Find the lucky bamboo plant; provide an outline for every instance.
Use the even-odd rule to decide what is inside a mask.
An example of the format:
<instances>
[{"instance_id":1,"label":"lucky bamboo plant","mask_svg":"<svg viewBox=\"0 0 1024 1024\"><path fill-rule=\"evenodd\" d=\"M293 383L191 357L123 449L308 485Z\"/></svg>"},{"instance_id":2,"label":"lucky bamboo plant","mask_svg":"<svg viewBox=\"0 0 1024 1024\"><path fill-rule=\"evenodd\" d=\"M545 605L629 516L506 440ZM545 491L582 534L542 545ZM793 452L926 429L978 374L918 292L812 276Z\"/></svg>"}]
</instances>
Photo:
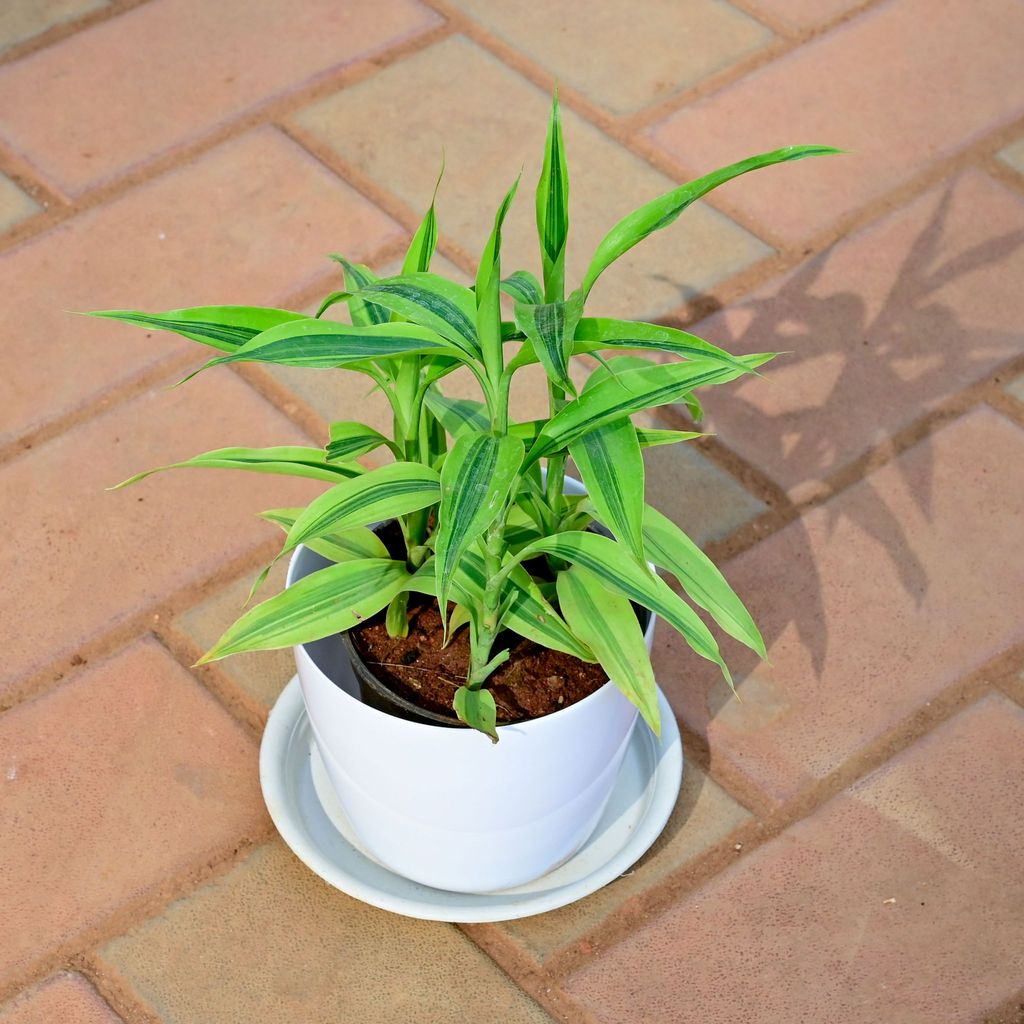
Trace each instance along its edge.
<instances>
[{"instance_id":1,"label":"lucky bamboo plant","mask_svg":"<svg viewBox=\"0 0 1024 1024\"><path fill-rule=\"evenodd\" d=\"M553 102L535 205L542 278L522 270L501 277L502 229L519 183L501 201L472 288L430 272L438 232L433 202L413 238L400 275L384 279L338 255L345 287L327 296L315 317L281 309L225 306L180 309L158 314L119 310L93 314L177 333L223 352L201 368L246 361L365 374L387 399L394 415L391 438L355 420L332 423L327 447L227 448L199 455L176 466L228 467L317 478L333 485L306 507L263 513L287 532L279 558L305 545L334 562L242 615L200 662L244 651L287 647L351 629L384 609L390 635L405 635L410 592L436 598L448 631L468 627L471 652L467 677L453 697L459 719L496 740L496 706L487 679L510 655L494 643L504 630L603 667L656 732L659 728L655 681L634 604L650 610L678 630L697 654L716 663L732 684L715 638L696 611L649 567L651 563L675 577L686 596L730 635L764 656L764 643L751 617L713 563L677 525L644 502L644 446L690 441L697 433L637 428L630 416L659 405L684 402L699 419L696 390L753 373L774 354L734 356L690 333L655 324L583 315L588 296L603 271L646 236L671 224L688 206L719 185L756 168L837 151L823 146L791 147L749 158L674 189L623 218L601 241L578 288L565 294L569 180L557 98ZM510 382L520 369L539 362L548 377L549 416L517 423L509 404ZM479 385L480 401L446 397L440 384L459 367L467 367ZM391 518L399 523L405 549L396 557L369 526ZM572 457L588 493L583 497L564 494L565 464ZM569 370L571 358L592 356L594 368L578 391ZM370 470L355 460L380 448L394 461ZM321 318L336 303L347 303L351 324ZM655 363L636 354L645 349L674 359ZM502 293L511 300L512 320L503 319Z\"/></svg>"}]
</instances>

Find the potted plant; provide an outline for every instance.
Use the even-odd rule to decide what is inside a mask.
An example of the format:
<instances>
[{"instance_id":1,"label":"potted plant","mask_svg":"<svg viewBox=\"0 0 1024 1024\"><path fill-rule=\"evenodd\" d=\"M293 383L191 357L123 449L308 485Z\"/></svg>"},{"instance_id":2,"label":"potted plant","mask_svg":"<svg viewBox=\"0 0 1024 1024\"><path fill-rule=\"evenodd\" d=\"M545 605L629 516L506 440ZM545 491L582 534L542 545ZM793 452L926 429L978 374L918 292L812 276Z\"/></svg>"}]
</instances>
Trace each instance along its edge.
<instances>
[{"instance_id":1,"label":"potted plant","mask_svg":"<svg viewBox=\"0 0 1024 1024\"><path fill-rule=\"evenodd\" d=\"M659 732L657 689L649 657L655 615L679 631L696 654L712 661L731 679L713 634L691 605L701 609L725 632L764 656L764 643L749 614L715 566L673 522L644 503L644 446L688 442L694 432L637 428L630 417L652 407L684 401L699 420L698 390L756 372L773 354L735 356L684 331L654 324L583 315L588 295L603 271L646 236L671 224L685 208L719 185L752 169L836 151L822 146L789 147L742 161L674 189L620 220L599 244L580 286L567 294L565 282L569 182L557 98L553 102L536 202L542 277L520 270L501 276L502 230L519 182L501 201L472 288L430 272L438 232L433 203L413 238L399 275L384 279L338 255L345 286L326 297L315 317L273 308L213 306L151 314L120 310L93 314L182 335L220 351L202 368L247 361L365 374L394 411L391 437L352 419L332 423L326 448L220 448L176 465L235 468L316 478L331 485L306 507L265 512L287 534L278 558L292 556L287 590L246 611L199 663L240 652L294 646L306 709L330 780L368 852L389 868L423 884L465 892L497 891L536 878L571 855L596 827L638 716ZM518 422L509 403L510 382L520 369L538 362L548 376L549 416ZM480 401L450 398L442 390L445 377L464 366L478 381ZM593 356L593 369L579 390L568 370L572 357ZM356 460L378 449L393 460L369 470ZM337 303L347 303L351 324L322 318ZM578 468L582 486L565 475L569 457ZM673 575L686 599L653 570ZM341 634L345 645L317 643Z\"/></svg>"}]
</instances>

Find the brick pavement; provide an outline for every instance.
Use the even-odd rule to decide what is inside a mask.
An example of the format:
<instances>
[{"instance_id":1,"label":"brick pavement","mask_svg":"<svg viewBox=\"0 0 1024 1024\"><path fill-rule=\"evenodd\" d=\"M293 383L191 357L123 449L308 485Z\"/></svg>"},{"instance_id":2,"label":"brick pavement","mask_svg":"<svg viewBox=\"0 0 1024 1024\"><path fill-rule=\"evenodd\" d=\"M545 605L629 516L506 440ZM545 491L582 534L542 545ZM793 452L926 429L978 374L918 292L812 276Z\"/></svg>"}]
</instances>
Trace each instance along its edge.
<instances>
[{"instance_id":1,"label":"brick pavement","mask_svg":"<svg viewBox=\"0 0 1024 1024\"><path fill-rule=\"evenodd\" d=\"M1024 13L1012 0L710 0L497 5L474 1L9 0L0 13L0 277L6 301L0 398L0 503L9 537L0 554L6 659L0 672L0 1024L208 1024L248 1020L671 1022L1010 1022L1024 1020L1021 743L1024 736L1024 577L1019 560L1024 499L1024 78ZM392 268L427 201L443 147L449 170L439 201L440 252L452 274L470 277L495 202L522 165L531 188L539 165L547 94L559 79L573 176L574 269L614 218L673 182L757 150L799 141L838 144L849 156L766 171L729 185L626 258L594 291L597 308L685 325L734 350L786 349L767 382L743 381L707 398L713 438L648 454L652 498L713 553L764 626L771 665L736 659L739 704L665 631L656 642L657 674L679 717L690 767L667 833L631 874L573 907L506 925L456 926L404 921L325 888L276 839L259 797L255 755L265 715L291 670L285 653L188 668L231 617L277 538L249 512L306 500L314 482L183 471L110 495L102 489L135 470L228 444L321 443L331 417L382 412L349 378L254 367L222 369L171 393L165 387L199 359L186 342L66 315L66 309L237 301L307 307L336 280L327 251ZM532 267L528 201L507 233L510 257ZM668 408L655 420L680 427L686 411ZM518 396L534 416L537 393Z\"/></svg>"}]
</instances>

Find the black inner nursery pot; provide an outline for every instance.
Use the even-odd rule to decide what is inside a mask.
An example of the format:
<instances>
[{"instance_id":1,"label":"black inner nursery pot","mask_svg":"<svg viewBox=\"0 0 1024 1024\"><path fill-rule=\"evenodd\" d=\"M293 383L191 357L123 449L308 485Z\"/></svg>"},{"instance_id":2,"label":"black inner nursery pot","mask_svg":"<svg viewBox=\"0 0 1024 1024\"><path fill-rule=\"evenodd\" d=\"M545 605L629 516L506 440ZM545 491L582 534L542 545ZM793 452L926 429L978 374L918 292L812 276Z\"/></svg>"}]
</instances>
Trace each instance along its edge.
<instances>
[{"instance_id":1,"label":"black inner nursery pot","mask_svg":"<svg viewBox=\"0 0 1024 1024\"><path fill-rule=\"evenodd\" d=\"M336 685L349 692L356 688L359 692L351 694L366 704L393 716L415 722L452 728L466 728L453 712L446 714L422 707L398 693L368 666L353 640L350 631L345 631L334 638L305 645L316 662L327 661L337 671L328 671L325 665L320 665ZM402 559L404 550L401 532L394 520L372 526L392 556ZM324 658L322 645L339 641L351 667L339 665L337 657ZM634 604L634 610L643 629L647 627L651 613L645 608ZM607 530L594 523L589 529L610 536ZM313 552L307 551L306 556L329 565Z\"/></svg>"}]
</instances>

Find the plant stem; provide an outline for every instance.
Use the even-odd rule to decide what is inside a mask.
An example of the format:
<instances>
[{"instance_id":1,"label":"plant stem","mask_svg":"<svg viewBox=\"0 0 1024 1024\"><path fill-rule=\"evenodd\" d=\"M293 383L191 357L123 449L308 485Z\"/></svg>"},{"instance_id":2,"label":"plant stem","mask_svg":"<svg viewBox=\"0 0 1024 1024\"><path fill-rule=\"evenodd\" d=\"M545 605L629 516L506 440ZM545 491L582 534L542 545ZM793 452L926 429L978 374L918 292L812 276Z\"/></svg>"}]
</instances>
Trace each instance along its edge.
<instances>
[{"instance_id":1,"label":"plant stem","mask_svg":"<svg viewBox=\"0 0 1024 1024\"><path fill-rule=\"evenodd\" d=\"M557 520L561 514L561 501L563 492L564 470L566 459L566 453L561 453L551 457L547 461L547 471L545 492L546 502ZM553 418L567 403L564 391L549 380L548 384L549 396L549 418Z\"/></svg>"},{"instance_id":2,"label":"plant stem","mask_svg":"<svg viewBox=\"0 0 1024 1024\"><path fill-rule=\"evenodd\" d=\"M491 661L491 651L494 640L499 632L502 588L497 579L501 572L503 555L506 549L504 535L508 513L518 489L517 476L504 507L489 526L483 545L484 561L484 578L483 605L480 623L471 646L470 666L467 684L471 689L479 688L500 661ZM502 373L496 389L496 408L492 408L492 432L498 435L507 434L509 421L508 378Z\"/></svg>"},{"instance_id":3,"label":"plant stem","mask_svg":"<svg viewBox=\"0 0 1024 1024\"><path fill-rule=\"evenodd\" d=\"M494 666L490 665L490 653L499 628L499 615L501 599L501 586L497 585L497 578L501 570L501 556L504 545L504 528L507 508L490 527L484 545L485 582L482 613L475 643L471 645L471 658L467 683L470 688L480 688Z\"/></svg>"}]
</instances>

